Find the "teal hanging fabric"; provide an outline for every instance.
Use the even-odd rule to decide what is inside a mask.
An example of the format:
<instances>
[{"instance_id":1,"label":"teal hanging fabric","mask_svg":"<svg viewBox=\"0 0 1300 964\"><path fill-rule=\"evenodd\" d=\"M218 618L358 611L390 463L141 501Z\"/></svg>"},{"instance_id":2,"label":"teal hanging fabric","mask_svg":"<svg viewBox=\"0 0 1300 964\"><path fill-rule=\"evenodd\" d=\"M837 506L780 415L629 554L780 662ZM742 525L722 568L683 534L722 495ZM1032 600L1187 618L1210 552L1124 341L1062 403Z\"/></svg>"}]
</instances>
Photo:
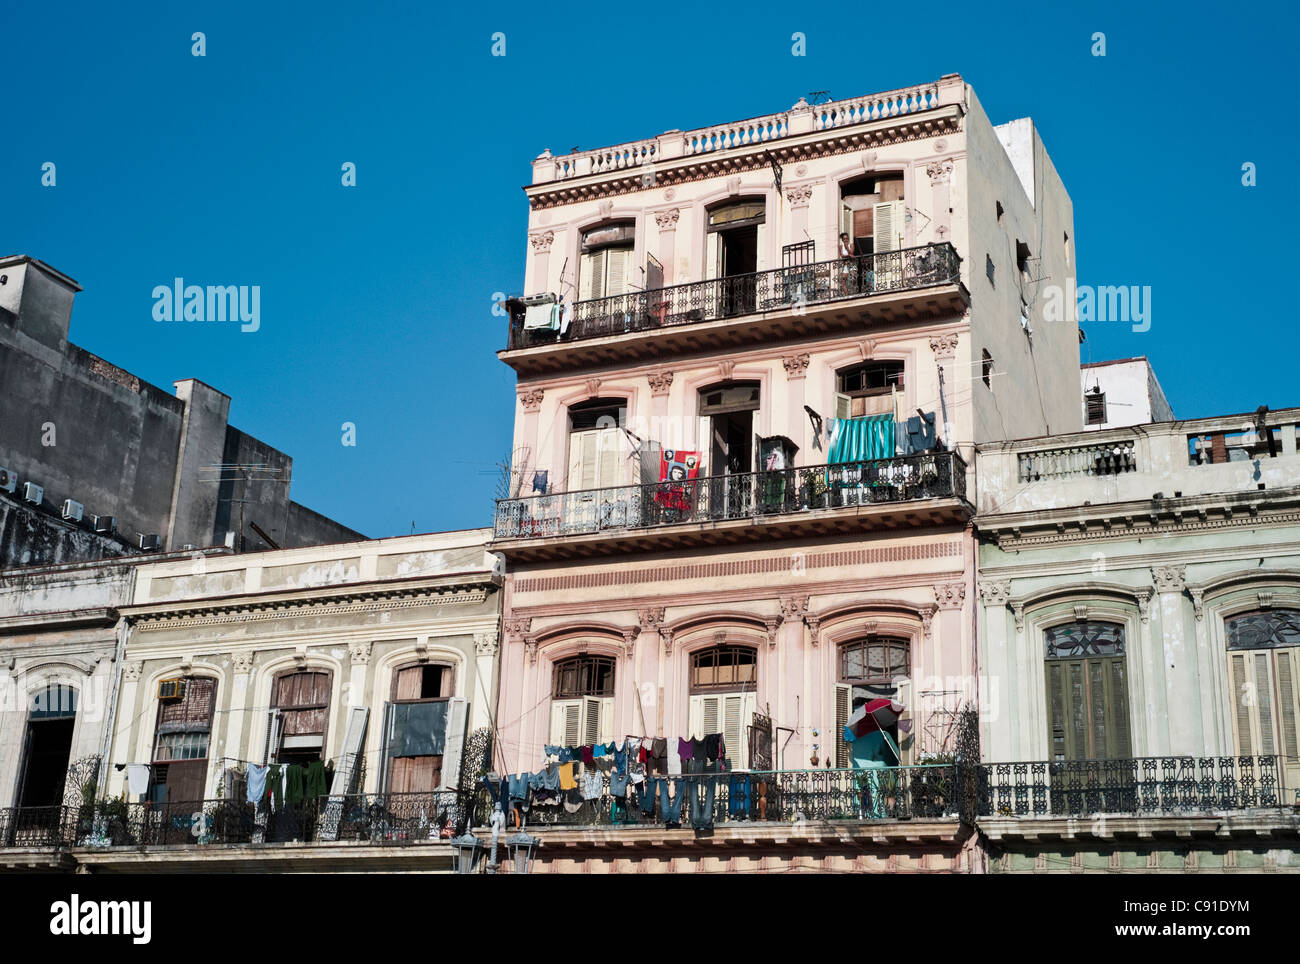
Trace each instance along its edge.
<instances>
[{"instance_id":1,"label":"teal hanging fabric","mask_svg":"<svg viewBox=\"0 0 1300 964\"><path fill-rule=\"evenodd\" d=\"M879 415L837 420L833 428L833 440L828 452L827 464L840 464L894 458L895 426L891 415Z\"/></svg>"}]
</instances>

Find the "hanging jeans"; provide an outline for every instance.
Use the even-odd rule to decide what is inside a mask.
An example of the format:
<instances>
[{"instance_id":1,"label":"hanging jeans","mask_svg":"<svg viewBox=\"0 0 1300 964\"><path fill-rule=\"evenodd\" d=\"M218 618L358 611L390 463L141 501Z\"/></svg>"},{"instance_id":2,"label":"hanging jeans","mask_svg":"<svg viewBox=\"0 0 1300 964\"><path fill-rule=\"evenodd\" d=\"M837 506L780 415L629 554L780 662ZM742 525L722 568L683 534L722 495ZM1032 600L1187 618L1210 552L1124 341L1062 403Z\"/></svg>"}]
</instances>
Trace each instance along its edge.
<instances>
[{"instance_id":1,"label":"hanging jeans","mask_svg":"<svg viewBox=\"0 0 1300 964\"><path fill-rule=\"evenodd\" d=\"M712 775L703 775L686 781L689 793L690 805L690 817L692 828L697 831L712 829L713 825L716 785L717 777Z\"/></svg>"},{"instance_id":2,"label":"hanging jeans","mask_svg":"<svg viewBox=\"0 0 1300 964\"><path fill-rule=\"evenodd\" d=\"M730 777L729 794L729 814L735 818L748 818L750 805L750 779L748 774L734 774Z\"/></svg>"},{"instance_id":3,"label":"hanging jeans","mask_svg":"<svg viewBox=\"0 0 1300 964\"><path fill-rule=\"evenodd\" d=\"M677 827L681 825L683 807L687 794L686 780L676 780L676 797L670 797L669 785L670 781L665 779L660 782L661 817L666 827Z\"/></svg>"},{"instance_id":4,"label":"hanging jeans","mask_svg":"<svg viewBox=\"0 0 1300 964\"><path fill-rule=\"evenodd\" d=\"M655 806L655 798L657 791L658 780L652 778L645 780L639 790L639 796L641 812L644 815L653 817Z\"/></svg>"}]
</instances>

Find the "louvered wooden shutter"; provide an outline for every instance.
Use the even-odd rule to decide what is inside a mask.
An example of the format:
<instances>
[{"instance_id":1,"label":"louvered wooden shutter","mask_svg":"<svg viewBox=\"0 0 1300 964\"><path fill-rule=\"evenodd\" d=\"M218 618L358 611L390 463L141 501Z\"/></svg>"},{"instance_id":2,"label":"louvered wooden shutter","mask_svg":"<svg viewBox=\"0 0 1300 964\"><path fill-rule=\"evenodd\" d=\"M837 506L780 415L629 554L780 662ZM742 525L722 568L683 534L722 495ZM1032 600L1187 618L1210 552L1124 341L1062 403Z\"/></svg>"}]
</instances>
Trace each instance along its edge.
<instances>
[{"instance_id":1,"label":"louvered wooden shutter","mask_svg":"<svg viewBox=\"0 0 1300 964\"><path fill-rule=\"evenodd\" d=\"M583 703L583 735L582 740L583 744L591 744L602 742L601 723L601 700L597 698L584 698Z\"/></svg>"},{"instance_id":2,"label":"louvered wooden shutter","mask_svg":"<svg viewBox=\"0 0 1300 964\"><path fill-rule=\"evenodd\" d=\"M631 289L630 278L634 251L630 248L616 247L605 249L606 268L605 296L622 295Z\"/></svg>"},{"instance_id":3,"label":"louvered wooden shutter","mask_svg":"<svg viewBox=\"0 0 1300 964\"><path fill-rule=\"evenodd\" d=\"M766 236L766 223L759 223L756 227L756 254L755 271L765 271L769 266L767 257Z\"/></svg>"},{"instance_id":4,"label":"louvered wooden shutter","mask_svg":"<svg viewBox=\"0 0 1300 964\"><path fill-rule=\"evenodd\" d=\"M604 698L600 700L599 735L597 739L603 742L609 742L614 740L614 698Z\"/></svg>"},{"instance_id":5,"label":"louvered wooden shutter","mask_svg":"<svg viewBox=\"0 0 1300 964\"><path fill-rule=\"evenodd\" d=\"M273 762L273 757L278 748L280 729L280 717L278 709L272 709L268 713L263 754L263 766Z\"/></svg>"},{"instance_id":6,"label":"louvered wooden shutter","mask_svg":"<svg viewBox=\"0 0 1300 964\"><path fill-rule=\"evenodd\" d=\"M1300 740L1298 740L1298 730L1300 722L1300 694L1297 690L1295 676L1296 657L1300 654L1300 650L1285 649L1276 651L1276 672L1278 684L1279 712L1279 720L1281 724L1282 751L1288 765L1293 767L1300 764ZM1285 785L1294 789L1295 785L1288 779Z\"/></svg>"},{"instance_id":7,"label":"louvered wooden shutter","mask_svg":"<svg viewBox=\"0 0 1300 964\"><path fill-rule=\"evenodd\" d=\"M1235 726L1238 752L1242 755L1251 756L1257 743L1254 736L1253 717L1250 694L1251 684L1244 654L1233 654L1230 661Z\"/></svg>"},{"instance_id":8,"label":"louvered wooden shutter","mask_svg":"<svg viewBox=\"0 0 1300 964\"><path fill-rule=\"evenodd\" d=\"M1254 673L1255 691L1259 722L1258 728L1259 744L1259 753L1266 756L1276 754L1277 750L1274 728L1274 717L1272 705L1272 683L1270 671L1270 653L1261 651L1251 653L1254 663Z\"/></svg>"},{"instance_id":9,"label":"louvered wooden shutter","mask_svg":"<svg viewBox=\"0 0 1300 964\"><path fill-rule=\"evenodd\" d=\"M705 269L704 273L706 278L718 278L722 276L721 252L721 246L719 242L719 233L710 231L706 235Z\"/></svg>"},{"instance_id":10,"label":"louvered wooden shutter","mask_svg":"<svg viewBox=\"0 0 1300 964\"><path fill-rule=\"evenodd\" d=\"M447 723L442 764L442 785L452 788L459 788L461 763L466 734L467 720L467 701L463 698L453 698L448 701Z\"/></svg>"},{"instance_id":11,"label":"louvered wooden shutter","mask_svg":"<svg viewBox=\"0 0 1300 964\"><path fill-rule=\"evenodd\" d=\"M1122 658L1112 658L1104 669L1107 682L1106 703L1108 713L1107 724L1109 759L1124 759L1132 756L1131 733L1128 709L1125 663Z\"/></svg>"},{"instance_id":12,"label":"louvered wooden shutter","mask_svg":"<svg viewBox=\"0 0 1300 964\"><path fill-rule=\"evenodd\" d=\"M839 233L848 234L851 242L854 236L854 213L851 207L847 203L841 202L840 214ZM835 240L834 249L837 255L839 254L839 240L837 236Z\"/></svg>"},{"instance_id":13,"label":"louvered wooden shutter","mask_svg":"<svg viewBox=\"0 0 1300 964\"><path fill-rule=\"evenodd\" d=\"M853 417L853 400L851 396L840 393L836 393L834 401L835 419L845 419Z\"/></svg>"},{"instance_id":14,"label":"louvered wooden shutter","mask_svg":"<svg viewBox=\"0 0 1300 964\"><path fill-rule=\"evenodd\" d=\"M748 751L747 728L753 714L755 698L753 693L726 695L724 701L721 731L725 742L726 756L730 757L733 768L744 768L748 766Z\"/></svg>"},{"instance_id":15,"label":"louvered wooden shutter","mask_svg":"<svg viewBox=\"0 0 1300 964\"><path fill-rule=\"evenodd\" d=\"M595 487L596 474L598 461L597 456L600 430L583 430L570 433L569 448L570 461L567 485L568 491L576 491Z\"/></svg>"},{"instance_id":16,"label":"louvered wooden shutter","mask_svg":"<svg viewBox=\"0 0 1300 964\"><path fill-rule=\"evenodd\" d=\"M893 201L874 205L873 210L874 241L873 246L875 252L896 250L902 247L902 239L904 220L903 201Z\"/></svg>"},{"instance_id":17,"label":"louvered wooden shutter","mask_svg":"<svg viewBox=\"0 0 1300 964\"><path fill-rule=\"evenodd\" d=\"M620 485L625 481L623 473L625 459L621 444L622 432L615 427L597 431L596 452L594 460L593 487L602 488Z\"/></svg>"},{"instance_id":18,"label":"louvered wooden shutter","mask_svg":"<svg viewBox=\"0 0 1300 964\"><path fill-rule=\"evenodd\" d=\"M836 752L835 766L842 769L849 767L849 749L848 744L844 739L843 732L850 714L851 702L851 687L837 683L835 690L835 727L834 744Z\"/></svg>"},{"instance_id":19,"label":"louvered wooden shutter","mask_svg":"<svg viewBox=\"0 0 1300 964\"><path fill-rule=\"evenodd\" d=\"M582 742L582 705L580 701L556 701L552 703L551 726L551 744L564 747L579 746Z\"/></svg>"},{"instance_id":20,"label":"louvered wooden shutter","mask_svg":"<svg viewBox=\"0 0 1300 964\"><path fill-rule=\"evenodd\" d=\"M579 300L589 300L604 297L604 285L606 258L606 249L601 249L596 251L582 254L580 259Z\"/></svg>"}]
</instances>

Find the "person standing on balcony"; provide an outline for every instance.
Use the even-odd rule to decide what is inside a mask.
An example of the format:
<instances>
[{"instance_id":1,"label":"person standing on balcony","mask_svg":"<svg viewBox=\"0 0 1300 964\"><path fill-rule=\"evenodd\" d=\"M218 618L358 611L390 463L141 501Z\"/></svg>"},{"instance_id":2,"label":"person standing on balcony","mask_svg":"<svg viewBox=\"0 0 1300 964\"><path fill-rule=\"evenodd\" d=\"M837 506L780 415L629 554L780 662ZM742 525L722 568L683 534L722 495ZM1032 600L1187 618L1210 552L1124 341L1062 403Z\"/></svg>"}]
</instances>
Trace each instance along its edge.
<instances>
[{"instance_id":1,"label":"person standing on balcony","mask_svg":"<svg viewBox=\"0 0 1300 964\"><path fill-rule=\"evenodd\" d=\"M848 233L840 233L838 241L838 252L841 263L838 269L839 293L844 294L848 293L851 289L852 274L854 266L854 257L851 240Z\"/></svg>"}]
</instances>

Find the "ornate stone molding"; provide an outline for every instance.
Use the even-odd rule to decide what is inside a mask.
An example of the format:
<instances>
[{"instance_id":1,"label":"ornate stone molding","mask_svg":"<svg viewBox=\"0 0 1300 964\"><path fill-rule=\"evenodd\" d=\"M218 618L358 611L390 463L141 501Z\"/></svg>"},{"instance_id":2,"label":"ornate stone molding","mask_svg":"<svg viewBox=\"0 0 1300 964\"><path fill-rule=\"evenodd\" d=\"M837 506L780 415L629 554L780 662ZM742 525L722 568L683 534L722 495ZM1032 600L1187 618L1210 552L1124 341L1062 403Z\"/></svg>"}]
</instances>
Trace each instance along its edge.
<instances>
[{"instance_id":1,"label":"ornate stone molding","mask_svg":"<svg viewBox=\"0 0 1300 964\"><path fill-rule=\"evenodd\" d=\"M1089 621L1090 610L1088 604L1077 604L1072 607L1076 622L1085 623Z\"/></svg>"},{"instance_id":2,"label":"ornate stone molding","mask_svg":"<svg viewBox=\"0 0 1300 964\"><path fill-rule=\"evenodd\" d=\"M1135 589L1135 597L1137 601L1140 619L1143 624L1149 624L1150 620L1150 606L1151 600L1154 594L1152 590L1148 588Z\"/></svg>"},{"instance_id":3,"label":"ornate stone molding","mask_svg":"<svg viewBox=\"0 0 1300 964\"><path fill-rule=\"evenodd\" d=\"M1188 591L1192 599L1195 619L1199 622L1203 621L1204 613L1203 606L1204 590L1197 588L1188 587ZM1266 595L1261 592L1261 596Z\"/></svg>"},{"instance_id":4,"label":"ornate stone molding","mask_svg":"<svg viewBox=\"0 0 1300 964\"><path fill-rule=\"evenodd\" d=\"M810 355L805 353L781 357L788 378L792 380L805 378L810 362Z\"/></svg>"},{"instance_id":5,"label":"ornate stone molding","mask_svg":"<svg viewBox=\"0 0 1300 964\"><path fill-rule=\"evenodd\" d=\"M540 410L540 406L544 397L544 389L538 388L527 389L518 393L520 401L526 413L535 413Z\"/></svg>"},{"instance_id":6,"label":"ornate stone molding","mask_svg":"<svg viewBox=\"0 0 1300 964\"><path fill-rule=\"evenodd\" d=\"M599 390L602 383L601 379L597 378L589 378L585 380L585 386L589 397L595 397L599 394Z\"/></svg>"},{"instance_id":7,"label":"ornate stone molding","mask_svg":"<svg viewBox=\"0 0 1300 964\"><path fill-rule=\"evenodd\" d=\"M536 636L528 635L523 638L529 664L535 666L538 656L538 641Z\"/></svg>"},{"instance_id":8,"label":"ornate stone molding","mask_svg":"<svg viewBox=\"0 0 1300 964\"><path fill-rule=\"evenodd\" d=\"M731 381L736 363L732 360L724 360L717 363L719 379L725 381Z\"/></svg>"},{"instance_id":9,"label":"ornate stone molding","mask_svg":"<svg viewBox=\"0 0 1300 964\"><path fill-rule=\"evenodd\" d=\"M966 595L966 587L963 582L935 584L933 588L938 608L942 610L959 610L963 607Z\"/></svg>"},{"instance_id":10,"label":"ornate stone molding","mask_svg":"<svg viewBox=\"0 0 1300 964\"><path fill-rule=\"evenodd\" d=\"M135 660L123 662L123 678L125 682L138 681L141 677L143 665L142 661Z\"/></svg>"},{"instance_id":11,"label":"ornate stone molding","mask_svg":"<svg viewBox=\"0 0 1300 964\"><path fill-rule=\"evenodd\" d=\"M657 631L662 625L665 615L665 607L649 607L638 610L638 619L640 630L644 632Z\"/></svg>"},{"instance_id":12,"label":"ornate stone molding","mask_svg":"<svg viewBox=\"0 0 1300 964\"><path fill-rule=\"evenodd\" d=\"M1012 602L1012 607L1015 625L1017 634L1023 634L1025 627L1025 608L1023 603L1019 602Z\"/></svg>"},{"instance_id":13,"label":"ornate stone molding","mask_svg":"<svg viewBox=\"0 0 1300 964\"><path fill-rule=\"evenodd\" d=\"M605 200L599 203L598 208L601 219L607 219L611 217L613 213L613 201Z\"/></svg>"},{"instance_id":14,"label":"ornate stone molding","mask_svg":"<svg viewBox=\"0 0 1300 964\"><path fill-rule=\"evenodd\" d=\"M928 641L932 641L933 637L933 617L938 610L938 606L930 606L921 609L919 613L922 622L924 638Z\"/></svg>"},{"instance_id":15,"label":"ornate stone molding","mask_svg":"<svg viewBox=\"0 0 1300 964\"><path fill-rule=\"evenodd\" d=\"M791 186L785 189L786 198L792 208L809 207L814 187L810 184L800 185Z\"/></svg>"},{"instance_id":16,"label":"ornate stone molding","mask_svg":"<svg viewBox=\"0 0 1300 964\"><path fill-rule=\"evenodd\" d=\"M291 613L314 612L331 615L395 611L424 607L482 603L488 596L487 590L458 590L441 592L435 587L411 592L411 598L400 598L394 593L385 593L375 598L354 603L355 595L336 601L321 601L308 599L270 606L246 604L215 608L210 611L183 611L171 614L158 614L138 617L137 630L143 634L174 628L246 623L282 619Z\"/></svg>"},{"instance_id":17,"label":"ornate stone molding","mask_svg":"<svg viewBox=\"0 0 1300 964\"><path fill-rule=\"evenodd\" d=\"M659 632L661 639L665 656L671 656L673 649L673 643L674 633L673 629L666 627L660 627Z\"/></svg>"},{"instance_id":18,"label":"ornate stone molding","mask_svg":"<svg viewBox=\"0 0 1300 964\"><path fill-rule=\"evenodd\" d=\"M499 634L495 631L485 631L474 634L475 648L477 656L495 656L499 650Z\"/></svg>"},{"instance_id":19,"label":"ornate stone molding","mask_svg":"<svg viewBox=\"0 0 1300 964\"><path fill-rule=\"evenodd\" d=\"M982 604L986 607L1005 607L1010 599L1011 589L1011 581L980 581L977 587Z\"/></svg>"},{"instance_id":20,"label":"ornate stone molding","mask_svg":"<svg viewBox=\"0 0 1300 964\"><path fill-rule=\"evenodd\" d=\"M770 648L775 648L777 644L779 630L782 620L780 616L769 616L764 618L769 645Z\"/></svg>"},{"instance_id":21,"label":"ornate stone molding","mask_svg":"<svg viewBox=\"0 0 1300 964\"><path fill-rule=\"evenodd\" d=\"M1153 579L1157 592L1182 592L1185 588L1185 581L1186 565L1177 566L1157 566L1152 568Z\"/></svg>"},{"instance_id":22,"label":"ornate stone molding","mask_svg":"<svg viewBox=\"0 0 1300 964\"><path fill-rule=\"evenodd\" d=\"M639 634L638 630L630 628L622 630L624 645L624 653L627 658L631 659L635 653L637 638Z\"/></svg>"},{"instance_id":23,"label":"ornate stone molding","mask_svg":"<svg viewBox=\"0 0 1300 964\"><path fill-rule=\"evenodd\" d=\"M672 208L664 211L655 212L654 217L658 227L661 232L670 232L675 230L680 216L680 210L676 208Z\"/></svg>"},{"instance_id":24,"label":"ornate stone molding","mask_svg":"<svg viewBox=\"0 0 1300 964\"><path fill-rule=\"evenodd\" d=\"M246 650L233 653L231 657L233 670L237 674L250 674L252 671L255 653L251 650Z\"/></svg>"},{"instance_id":25,"label":"ornate stone molding","mask_svg":"<svg viewBox=\"0 0 1300 964\"><path fill-rule=\"evenodd\" d=\"M373 646L373 642L368 640L351 641L348 646L351 663L353 665L361 665L368 664L370 659Z\"/></svg>"},{"instance_id":26,"label":"ornate stone molding","mask_svg":"<svg viewBox=\"0 0 1300 964\"><path fill-rule=\"evenodd\" d=\"M937 335L931 337L929 343L937 360L951 359L955 357L959 336L957 332L950 332Z\"/></svg>"},{"instance_id":27,"label":"ornate stone molding","mask_svg":"<svg viewBox=\"0 0 1300 964\"><path fill-rule=\"evenodd\" d=\"M536 253L543 253L549 251L554 240L554 232L549 230L530 235L529 240L533 250Z\"/></svg>"},{"instance_id":28,"label":"ornate stone molding","mask_svg":"<svg viewBox=\"0 0 1300 964\"><path fill-rule=\"evenodd\" d=\"M809 631L811 645L815 647L820 645L820 630L821 616L816 614L808 613L804 613L804 621Z\"/></svg>"},{"instance_id":29,"label":"ornate stone molding","mask_svg":"<svg viewBox=\"0 0 1300 964\"><path fill-rule=\"evenodd\" d=\"M1261 591L1257 593L1257 598L1261 609L1269 609L1273 607L1274 594L1269 591Z\"/></svg>"},{"instance_id":30,"label":"ornate stone molding","mask_svg":"<svg viewBox=\"0 0 1300 964\"><path fill-rule=\"evenodd\" d=\"M927 165L926 172L930 179L933 188L949 182L954 167L952 159L940 159Z\"/></svg>"},{"instance_id":31,"label":"ornate stone molding","mask_svg":"<svg viewBox=\"0 0 1300 964\"><path fill-rule=\"evenodd\" d=\"M786 621L802 620L807 612L809 596L805 594L795 594L781 597L779 601L781 610L781 620Z\"/></svg>"},{"instance_id":32,"label":"ornate stone molding","mask_svg":"<svg viewBox=\"0 0 1300 964\"><path fill-rule=\"evenodd\" d=\"M647 376L652 396L659 397L664 396L668 394L675 374L671 371L665 370L660 371L650 372Z\"/></svg>"}]
</instances>

